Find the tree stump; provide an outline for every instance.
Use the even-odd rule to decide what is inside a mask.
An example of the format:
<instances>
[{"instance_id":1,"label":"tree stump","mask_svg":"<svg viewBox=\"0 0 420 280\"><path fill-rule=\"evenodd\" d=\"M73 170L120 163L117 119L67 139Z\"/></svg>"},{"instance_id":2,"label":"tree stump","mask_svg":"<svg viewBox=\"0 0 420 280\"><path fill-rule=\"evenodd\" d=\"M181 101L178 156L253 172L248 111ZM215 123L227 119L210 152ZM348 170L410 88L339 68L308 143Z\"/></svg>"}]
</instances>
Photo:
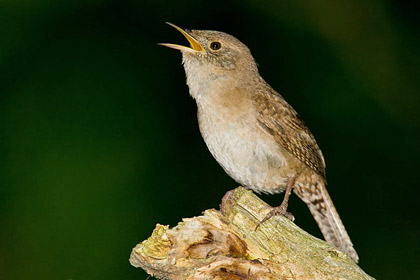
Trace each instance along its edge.
<instances>
[{"instance_id":1,"label":"tree stump","mask_svg":"<svg viewBox=\"0 0 420 280\"><path fill-rule=\"evenodd\" d=\"M267 204L250 191L240 187L229 193L229 198L224 208L224 216L220 211L213 209L206 210L202 216L190 218L185 218L176 226L172 228L158 224L150 237L133 248L130 258L130 263L136 267L140 267L153 276L159 279L207 279L251 280L294 279L375 279L368 275L344 253L339 251L327 243L307 233L283 216L277 216L270 219L256 228L259 223L267 214L270 210Z\"/></svg>"}]
</instances>

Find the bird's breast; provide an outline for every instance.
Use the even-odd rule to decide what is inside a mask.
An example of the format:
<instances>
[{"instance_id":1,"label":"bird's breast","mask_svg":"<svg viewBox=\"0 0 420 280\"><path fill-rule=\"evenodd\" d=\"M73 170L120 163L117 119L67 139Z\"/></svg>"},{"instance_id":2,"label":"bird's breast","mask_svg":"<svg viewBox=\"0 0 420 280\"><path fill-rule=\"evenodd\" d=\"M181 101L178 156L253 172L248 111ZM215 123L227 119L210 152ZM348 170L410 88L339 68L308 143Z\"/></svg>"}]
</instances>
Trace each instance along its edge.
<instances>
[{"instance_id":1,"label":"bird's breast","mask_svg":"<svg viewBox=\"0 0 420 280\"><path fill-rule=\"evenodd\" d=\"M286 159L286 152L258 127L255 112L244 104L237 109L231 107L226 104L220 104L216 106L205 104L198 104L198 116L200 131L208 148L216 160L231 177L238 182L259 192L275 193L283 190L286 184L287 179L293 172L290 168Z\"/></svg>"}]
</instances>

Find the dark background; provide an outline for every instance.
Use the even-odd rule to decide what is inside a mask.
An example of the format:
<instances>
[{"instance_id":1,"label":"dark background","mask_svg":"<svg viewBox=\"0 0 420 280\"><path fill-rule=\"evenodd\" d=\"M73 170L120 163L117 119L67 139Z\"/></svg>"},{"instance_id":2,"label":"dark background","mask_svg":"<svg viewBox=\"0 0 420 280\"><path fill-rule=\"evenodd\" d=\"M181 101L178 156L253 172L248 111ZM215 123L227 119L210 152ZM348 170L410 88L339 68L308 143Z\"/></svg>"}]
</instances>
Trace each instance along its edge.
<instances>
[{"instance_id":1,"label":"dark background","mask_svg":"<svg viewBox=\"0 0 420 280\"><path fill-rule=\"evenodd\" d=\"M315 135L327 162L328 189L360 256L360 265L366 272L379 279L415 279L420 273L419 173L420 165L419 9L401 1L238 1L55 1L21 1L7 0L0 5L0 279L147 279L143 270L131 267L128 260L132 247L149 236L156 223L175 225L183 218L198 215L205 209L217 207L224 192L238 185L225 174L209 153L198 131L195 103L189 96L180 53L158 46L158 42L187 43L180 33L163 23L169 21L186 28L221 30L234 35L248 45L260 66L260 73L301 115ZM299 226L321 238L320 232L305 205L292 195L290 207ZM279 205L283 195L261 197L273 205Z\"/></svg>"}]
</instances>

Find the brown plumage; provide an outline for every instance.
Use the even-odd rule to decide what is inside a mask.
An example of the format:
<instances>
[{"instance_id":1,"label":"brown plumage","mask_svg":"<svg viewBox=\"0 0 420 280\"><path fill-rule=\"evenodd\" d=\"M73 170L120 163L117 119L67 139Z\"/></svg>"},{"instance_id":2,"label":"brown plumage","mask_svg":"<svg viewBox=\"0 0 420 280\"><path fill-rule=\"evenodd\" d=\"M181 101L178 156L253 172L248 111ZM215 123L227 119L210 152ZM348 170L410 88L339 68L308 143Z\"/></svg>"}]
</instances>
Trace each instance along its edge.
<instances>
[{"instance_id":1,"label":"brown plumage","mask_svg":"<svg viewBox=\"0 0 420 280\"><path fill-rule=\"evenodd\" d=\"M196 100L198 111L198 119L200 131L211 153L226 172L239 183L257 192L274 193L285 191L285 196L281 205L273 209L262 222L262 223L274 215L283 214L287 215L287 206L290 193L292 189L307 205L318 224L327 242L347 253L354 261L358 262L358 256L331 200L326 189L326 179L324 158L312 134L293 108L275 91L260 76L255 62L248 48L233 36L221 32L201 30L185 31L176 26L172 25L181 32L191 44L191 48L172 44L161 44L181 51L183 55L183 63L191 96Z\"/></svg>"},{"instance_id":2,"label":"brown plumage","mask_svg":"<svg viewBox=\"0 0 420 280\"><path fill-rule=\"evenodd\" d=\"M278 93L271 89L263 92L256 94L254 98L255 106L258 108L259 114L257 118L262 128L272 135L276 142L283 147L316 172L324 179L326 178L325 169L325 164L322 153L318 146L314 137L297 113Z\"/></svg>"}]
</instances>

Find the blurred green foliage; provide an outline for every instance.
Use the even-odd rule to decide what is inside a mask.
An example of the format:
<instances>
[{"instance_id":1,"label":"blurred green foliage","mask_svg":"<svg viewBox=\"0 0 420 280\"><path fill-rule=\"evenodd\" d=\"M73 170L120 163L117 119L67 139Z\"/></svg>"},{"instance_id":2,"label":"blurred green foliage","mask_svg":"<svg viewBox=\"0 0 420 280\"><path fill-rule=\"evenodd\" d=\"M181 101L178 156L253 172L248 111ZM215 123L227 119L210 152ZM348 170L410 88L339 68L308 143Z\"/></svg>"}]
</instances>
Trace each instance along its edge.
<instances>
[{"instance_id":1,"label":"blurred green foliage","mask_svg":"<svg viewBox=\"0 0 420 280\"><path fill-rule=\"evenodd\" d=\"M132 247L150 234L156 223L175 225L181 218L193 216L208 208L217 207L224 192L237 186L213 160L200 136L195 115L195 102L189 97L179 53L157 46L158 42L184 42L182 36L163 23L169 21L190 29L215 29L233 34L249 46L259 64L262 76L294 106L312 130L326 158L330 193L359 253L362 267L377 279L412 279L420 274L419 173L420 164L419 27L418 9L407 2L387 1L201 1L113 1L109 0L81 1L4 1L0 3L0 201L0 279L146 279L144 272L129 265L128 258ZM292 198L290 208L299 226L316 235L321 236L309 212L297 198ZM262 196L274 206L280 203L282 196Z\"/></svg>"}]
</instances>

